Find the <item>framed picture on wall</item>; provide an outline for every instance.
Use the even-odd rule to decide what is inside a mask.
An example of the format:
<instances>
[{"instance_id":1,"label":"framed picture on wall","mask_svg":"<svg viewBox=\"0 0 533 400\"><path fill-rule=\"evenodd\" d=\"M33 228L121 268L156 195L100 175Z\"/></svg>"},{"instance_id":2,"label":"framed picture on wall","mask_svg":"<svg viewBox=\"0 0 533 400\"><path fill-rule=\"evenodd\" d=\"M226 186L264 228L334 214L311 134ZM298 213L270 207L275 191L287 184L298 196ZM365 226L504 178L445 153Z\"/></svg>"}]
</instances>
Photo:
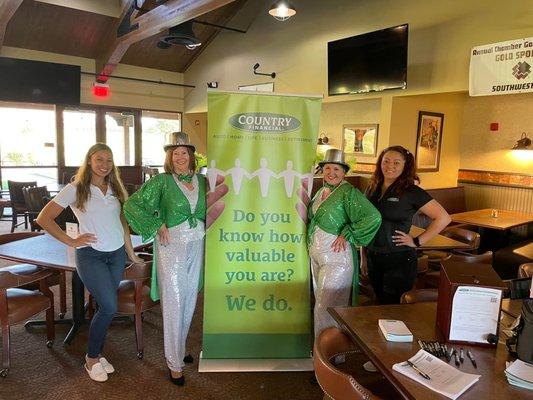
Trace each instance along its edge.
<instances>
[{"instance_id":1,"label":"framed picture on wall","mask_svg":"<svg viewBox=\"0 0 533 400\"><path fill-rule=\"evenodd\" d=\"M349 124L347 125L343 125L343 149L346 154L354 153L356 156L362 156L375 157L377 152L378 132L379 124Z\"/></svg>"},{"instance_id":2,"label":"framed picture on wall","mask_svg":"<svg viewBox=\"0 0 533 400\"><path fill-rule=\"evenodd\" d=\"M415 154L417 170L424 172L439 171L439 166L443 128L444 114L424 111L420 111L419 114L417 134L416 152Z\"/></svg>"}]
</instances>

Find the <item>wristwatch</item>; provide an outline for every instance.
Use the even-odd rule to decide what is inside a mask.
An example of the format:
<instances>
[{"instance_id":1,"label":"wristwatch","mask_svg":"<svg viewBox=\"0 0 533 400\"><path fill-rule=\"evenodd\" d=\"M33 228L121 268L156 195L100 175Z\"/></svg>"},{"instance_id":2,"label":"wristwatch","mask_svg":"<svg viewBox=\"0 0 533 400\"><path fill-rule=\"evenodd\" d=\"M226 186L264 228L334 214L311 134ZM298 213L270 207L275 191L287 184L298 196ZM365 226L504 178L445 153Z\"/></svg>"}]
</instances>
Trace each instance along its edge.
<instances>
[{"instance_id":1,"label":"wristwatch","mask_svg":"<svg viewBox=\"0 0 533 400\"><path fill-rule=\"evenodd\" d=\"M418 235L417 237L415 237L414 236L413 241L416 247L420 247L421 243L420 245L420 241Z\"/></svg>"}]
</instances>

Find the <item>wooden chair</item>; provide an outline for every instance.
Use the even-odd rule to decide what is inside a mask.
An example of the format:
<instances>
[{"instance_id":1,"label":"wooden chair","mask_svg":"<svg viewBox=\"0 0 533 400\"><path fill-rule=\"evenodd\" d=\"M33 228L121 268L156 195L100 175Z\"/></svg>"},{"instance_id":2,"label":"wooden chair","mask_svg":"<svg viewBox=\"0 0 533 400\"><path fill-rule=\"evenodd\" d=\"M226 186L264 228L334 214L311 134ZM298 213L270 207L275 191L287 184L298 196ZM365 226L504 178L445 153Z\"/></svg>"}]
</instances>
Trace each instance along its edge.
<instances>
[{"instance_id":1,"label":"wooden chair","mask_svg":"<svg viewBox=\"0 0 533 400\"><path fill-rule=\"evenodd\" d=\"M142 359L144 355L144 348L142 330L143 313L158 304L160 301L154 302L150 296L152 261L152 256L149 254L139 254L139 256L145 260L145 264L132 264L127 266L124 271L123 280L120 282L118 290L118 302L117 313L125 315L133 315L134 319L136 338L137 358ZM90 312L92 316L94 300L90 294L88 307Z\"/></svg>"},{"instance_id":2,"label":"wooden chair","mask_svg":"<svg viewBox=\"0 0 533 400\"><path fill-rule=\"evenodd\" d=\"M343 400L379 400L380 398L376 396L370 391L358 383L354 377L336 368L332 361L336 356L359 352L357 346L338 328L332 327L324 330L320 333L314 344L313 357L313 361L315 373L317 380L324 393L324 399Z\"/></svg>"},{"instance_id":3,"label":"wooden chair","mask_svg":"<svg viewBox=\"0 0 533 400\"><path fill-rule=\"evenodd\" d=\"M51 199L50 194L46 186L40 186L35 187L23 187L22 190L28 212L30 226L32 231L41 230L40 226L35 222L36 218L41 211Z\"/></svg>"},{"instance_id":4,"label":"wooden chair","mask_svg":"<svg viewBox=\"0 0 533 400\"><path fill-rule=\"evenodd\" d=\"M47 347L52 347L55 336L53 295L48 286L47 281L53 273L51 271L32 265L27 264L23 267L19 268L16 273L0 270L0 321L2 336L2 368L0 371L0 376L6 378L10 367L10 326L17 323L25 320L41 312L46 310L47 342ZM40 291L36 291L21 289L25 286L34 284L38 283Z\"/></svg>"},{"instance_id":5,"label":"wooden chair","mask_svg":"<svg viewBox=\"0 0 533 400\"><path fill-rule=\"evenodd\" d=\"M60 319L63 319L66 313L66 271L50 270L51 274L47 279L48 287L59 285L60 312L59 315ZM18 232L14 233L4 234L0 235L0 245L24 239L42 235L44 233L38 232ZM9 272L16 274L25 270L28 264L18 264L0 268L0 271ZM39 282L33 282L21 287L21 289L35 291L39 290Z\"/></svg>"},{"instance_id":6,"label":"wooden chair","mask_svg":"<svg viewBox=\"0 0 533 400\"><path fill-rule=\"evenodd\" d=\"M422 302L436 302L438 299L438 289L413 289L409 291L402 294L400 301L401 304L412 304Z\"/></svg>"},{"instance_id":7,"label":"wooden chair","mask_svg":"<svg viewBox=\"0 0 533 400\"><path fill-rule=\"evenodd\" d=\"M28 228L28 224L29 220L28 211L27 205L26 205L23 193L22 188L27 187L37 187L37 181L25 182L17 182L8 180L8 185L10 196L12 212L12 220L11 233L13 233L16 227L23 223L18 223L18 218L21 214L24 218L23 222L26 230Z\"/></svg>"},{"instance_id":8,"label":"wooden chair","mask_svg":"<svg viewBox=\"0 0 533 400\"><path fill-rule=\"evenodd\" d=\"M531 263L525 263L520 265L518 271L518 278L525 278L532 277L533 275L533 262Z\"/></svg>"},{"instance_id":9,"label":"wooden chair","mask_svg":"<svg viewBox=\"0 0 533 400\"><path fill-rule=\"evenodd\" d=\"M484 253L477 255L465 253L466 254L452 254L441 262L460 262L475 263L488 264L492 265L493 261L493 255L492 251L488 251ZM426 274L425 278L425 282L426 286L434 288L438 288L439 284L440 276L440 269L436 271L431 271Z\"/></svg>"},{"instance_id":10,"label":"wooden chair","mask_svg":"<svg viewBox=\"0 0 533 400\"><path fill-rule=\"evenodd\" d=\"M154 176L159 174L159 171L157 167L143 166L142 167L142 183L146 182L146 180L147 180Z\"/></svg>"},{"instance_id":11,"label":"wooden chair","mask_svg":"<svg viewBox=\"0 0 533 400\"><path fill-rule=\"evenodd\" d=\"M468 249L462 249L460 253L472 252L478 249L480 244L481 239L479 233L458 227L451 226L444 229L440 234L455 240L469 245ZM452 254L456 252L452 250L451 252L436 250L429 250L422 253L428 256L429 264L434 266L437 270L440 266L440 263L448 258Z\"/></svg>"}]
</instances>

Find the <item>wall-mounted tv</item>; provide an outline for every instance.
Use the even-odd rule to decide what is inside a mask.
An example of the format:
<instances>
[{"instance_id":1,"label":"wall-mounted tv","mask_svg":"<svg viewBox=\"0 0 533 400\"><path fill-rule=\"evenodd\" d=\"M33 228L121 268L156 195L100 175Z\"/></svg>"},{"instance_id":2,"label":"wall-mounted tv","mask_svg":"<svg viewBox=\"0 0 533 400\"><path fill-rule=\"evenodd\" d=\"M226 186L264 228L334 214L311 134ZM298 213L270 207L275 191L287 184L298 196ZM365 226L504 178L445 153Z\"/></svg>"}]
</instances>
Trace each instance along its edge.
<instances>
[{"instance_id":1,"label":"wall-mounted tv","mask_svg":"<svg viewBox=\"0 0 533 400\"><path fill-rule=\"evenodd\" d=\"M80 90L81 70L80 66L62 64L10 58L6 57L0 57L0 100L21 102L75 105L80 105Z\"/></svg>"},{"instance_id":2,"label":"wall-mounted tv","mask_svg":"<svg viewBox=\"0 0 533 400\"><path fill-rule=\"evenodd\" d=\"M397 26L330 42L328 42L328 92L330 96L343 94L360 93L390 89L405 89L407 84L408 24Z\"/></svg>"}]
</instances>

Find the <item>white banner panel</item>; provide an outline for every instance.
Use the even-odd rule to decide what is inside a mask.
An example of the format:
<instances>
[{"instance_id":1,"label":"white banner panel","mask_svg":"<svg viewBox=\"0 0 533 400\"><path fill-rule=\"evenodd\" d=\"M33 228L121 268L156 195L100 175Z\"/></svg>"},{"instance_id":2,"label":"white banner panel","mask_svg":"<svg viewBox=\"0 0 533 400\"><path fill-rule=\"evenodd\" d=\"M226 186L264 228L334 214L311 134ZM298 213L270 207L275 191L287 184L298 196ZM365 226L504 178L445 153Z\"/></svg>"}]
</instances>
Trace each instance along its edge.
<instances>
[{"instance_id":1,"label":"white banner panel","mask_svg":"<svg viewBox=\"0 0 533 400\"><path fill-rule=\"evenodd\" d=\"M474 47L471 52L469 82L469 92L470 96L495 95L533 92L533 37L525 38Z\"/></svg>"}]
</instances>

